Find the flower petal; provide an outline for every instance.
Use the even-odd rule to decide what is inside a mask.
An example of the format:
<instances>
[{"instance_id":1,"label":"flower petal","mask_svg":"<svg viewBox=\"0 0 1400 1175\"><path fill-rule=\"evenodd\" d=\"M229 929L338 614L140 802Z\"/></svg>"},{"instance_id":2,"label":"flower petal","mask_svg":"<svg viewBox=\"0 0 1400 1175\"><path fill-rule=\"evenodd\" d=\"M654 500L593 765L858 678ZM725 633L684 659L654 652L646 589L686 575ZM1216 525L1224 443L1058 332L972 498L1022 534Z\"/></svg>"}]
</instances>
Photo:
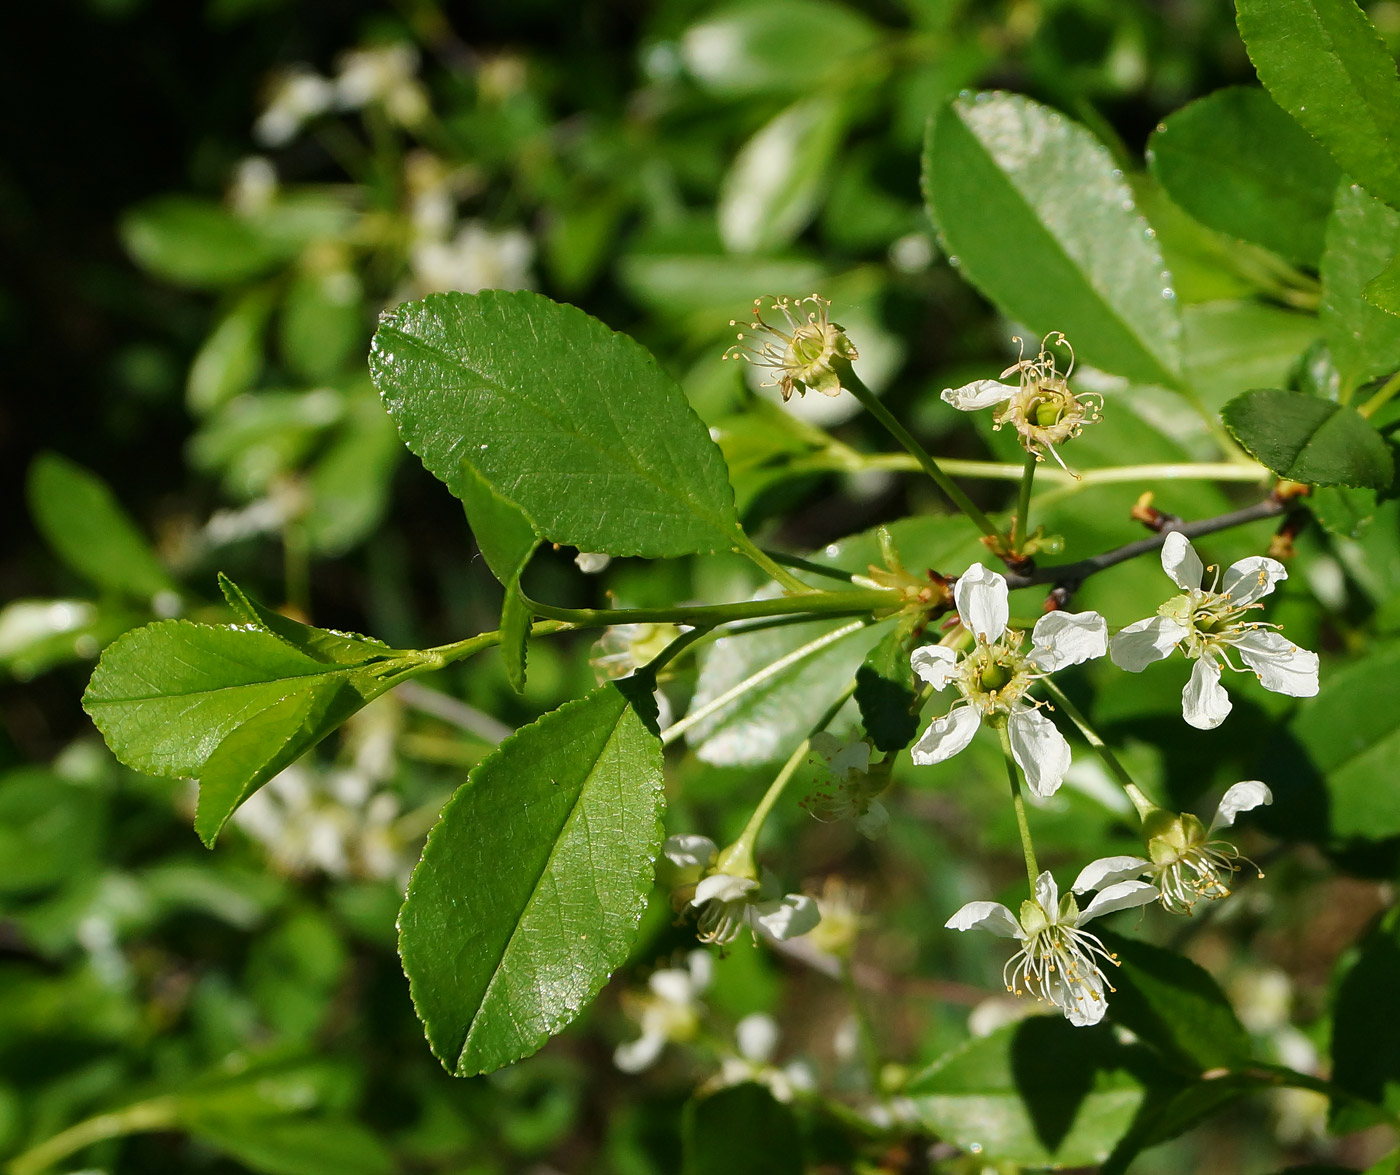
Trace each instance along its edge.
<instances>
[{"instance_id":1,"label":"flower petal","mask_svg":"<svg viewBox=\"0 0 1400 1175\"><path fill-rule=\"evenodd\" d=\"M1085 974L1078 975L1072 983L1067 983L1057 974L1053 975L1047 983L1047 996L1055 1005L1059 1006L1067 1019L1076 1027L1091 1026L1098 1023L1104 1016L1107 1004L1104 977L1095 969Z\"/></svg>"},{"instance_id":2,"label":"flower petal","mask_svg":"<svg viewBox=\"0 0 1400 1175\"><path fill-rule=\"evenodd\" d=\"M648 985L657 996L672 1003L685 1005L691 1003L694 993L691 975L688 971L672 968L655 971L649 978Z\"/></svg>"},{"instance_id":3,"label":"flower petal","mask_svg":"<svg viewBox=\"0 0 1400 1175\"><path fill-rule=\"evenodd\" d=\"M1013 712L1008 719L1008 731L1013 756L1025 774L1027 783L1033 793L1043 798L1052 795L1059 787L1070 765L1071 755L1069 744L1051 721L1037 709L1024 709Z\"/></svg>"},{"instance_id":4,"label":"flower petal","mask_svg":"<svg viewBox=\"0 0 1400 1175\"><path fill-rule=\"evenodd\" d=\"M954 708L945 715L933 721L911 750L911 760L916 765L932 765L946 760L961 751L968 745L980 724L980 715L971 706L961 705Z\"/></svg>"},{"instance_id":5,"label":"flower petal","mask_svg":"<svg viewBox=\"0 0 1400 1175\"><path fill-rule=\"evenodd\" d=\"M914 650L911 656L911 665L916 675L939 691L944 690L956 673L957 654L953 649L940 645L924 645Z\"/></svg>"},{"instance_id":6,"label":"flower petal","mask_svg":"<svg viewBox=\"0 0 1400 1175\"><path fill-rule=\"evenodd\" d=\"M1266 689L1294 697L1311 697L1318 693L1319 658L1317 654L1300 648L1277 631L1260 626L1247 629L1231 642L1247 665L1254 671Z\"/></svg>"},{"instance_id":7,"label":"flower petal","mask_svg":"<svg viewBox=\"0 0 1400 1175\"><path fill-rule=\"evenodd\" d=\"M1007 907L999 903L987 901L974 901L964 905L945 923L945 927L961 931L972 929L983 929L1001 937L1021 939L1024 934L1017 919Z\"/></svg>"},{"instance_id":8,"label":"flower petal","mask_svg":"<svg viewBox=\"0 0 1400 1175\"><path fill-rule=\"evenodd\" d=\"M1186 722L1196 728L1206 730L1217 728L1231 712L1232 704L1220 682L1221 666L1208 657L1201 657L1196 662L1189 680L1182 693L1183 715Z\"/></svg>"},{"instance_id":9,"label":"flower petal","mask_svg":"<svg viewBox=\"0 0 1400 1175\"><path fill-rule=\"evenodd\" d=\"M814 899L806 895L789 894L780 899L757 903L753 908L754 920L773 937L781 941L807 933L820 923L820 912Z\"/></svg>"},{"instance_id":10,"label":"flower petal","mask_svg":"<svg viewBox=\"0 0 1400 1175\"><path fill-rule=\"evenodd\" d=\"M1037 878L1034 887L1035 900L1039 903L1052 922L1057 919L1059 902L1059 894L1057 885L1051 872L1047 870L1041 872Z\"/></svg>"},{"instance_id":11,"label":"flower petal","mask_svg":"<svg viewBox=\"0 0 1400 1175\"><path fill-rule=\"evenodd\" d=\"M1204 566L1188 539L1178 531L1171 531L1166 536L1161 553L1162 566L1167 575L1181 588L1188 591L1198 589L1201 585L1204 573Z\"/></svg>"},{"instance_id":12,"label":"flower petal","mask_svg":"<svg viewBox=\"0 0 1400 1175\"><path fill-rule=\"evenodd\" d=\"M1097 893L1080 915L1077 925L1081 925L1099 916L1126 908L1141 906L1156 900L1160 895L1156 887L1148 883L1134 880L1127 880L1111 885Z\"/></svg>"},{"instance_id":13,"label":"flower petal","mask_svg":"<svg viewBox=\"0 0 1400 1175\"><path fill-rule=\"evenodd\" d=\"M1219 828L1232 826L1238 814L1272 802L1272 792L1262 781L1250 780L1237 783L1229 788L1222 799L1210 827L1211 833Z\"/></svg>"},{"instance_id":14,"label":"flower petal","mask_svg":"<svg viewBox=\"0 0 1400 1175\"><path fill-rule=\"evenodd\" d=\"M973 411L989 407L1006 401L1019 390L1017 386L1009 386L994 380L983 379L975 381L955 389L945 389L941 394L941 398L955 408L962 411Z\"/></svg>"},{"instance_id":15,"label":"flower petal","mask_svg":"<svg viewBox=\"0 0 1400 1175\"><path fill-rule=\"evenodd\" d=\"M958 578L954 591L955 602L961 623L978 637L990 641L995 641L1005 630L1009 616L1008 589L1005 578L979 563L975 563Z\"/></svg>"},{"instance_id":16,"label":"flower petal","mask_svg":"<svg viewBox=\"0 0 1400 1175\"><path fill-rule=\"evenodd\" d=\"M755 1012L746 1016L735 1026L735 1036L738 1052L746 1060L759 1064L768 1062L776 1050L779 1034L777 1023L768 1014Z\"/></svg>"},{"instance_id":17,"label":"flower petal","mask_svg":"<svg viewBox=\"0 0 1400 1175\"><path fill-rule=\"evenodd\" d=\"M1154 616L1127 626L1112 638L1109 644L1109 654L1114 664L1128 672L1140 672L1148 665L1167 657L1187 634L1188 630L1178 622L1161 616Z\"/></svg>"},{"instance_id":18,"label":"flower petal","mask_svg":"<svg viewBox=\"0 0 1400 1175\"><path fill-rule=\"evenodd\" d=\"M695 834L679 834L667 838L663 846L663 855L679 868L707 867L717 854L717 846L710 838Z\"/></svg>"},{"instance_id":19,"label":"flower petal","mask_svg":"<svg viewBox=\"0 0 1400 1175\"><path fill-rule=\"evenodd\" d=\"M1221 593L1229 596L1234 605L1245 605L1253 602L1273 591L1275 584L1287 578L1287 571L1281 563L1268 557L1254 556L1235 562L1224 574L1220 589Z\"/></svg>"},{"instance_id":20,"label":"flower petal","mask_svg":"<svg viewBox=\"0 0 1400 1175\"><path fill-rule=\"evenodd\" d=\"M1071 888L1077 893L1098 890L1124 880L1138 877L1150 866L1150 862L1143 858L1129 855L1123 855L1098 859L1083 868Z\"/></svg>"},{"instance_id":21,"label":"flower petal","mask_svg":"<svg viewBox=\"0 0 1400 1175\"><path fill-rule=\"evenodd\" d=\"M1029 659L1036 668L1048 672L1054 671L1105 655L1107 648L1107 623L1101 615L1093 611L1070 613L1057 610L1043 615L1035 624L1032 635L1033 647Z\"/></svg>"},{"instance_id":22,"label":"flower petal","mask_svg":"<svg viewBox=\"0 0 1400 1175\"><path fill-rule=\"evenodd\" d=\"M701 906L712 900L727 902L741 901L758 888L758 883L755 879L720 873L715 873L704 878L696 885L696 890L691 902L692 906Z\"/></svg>"},{"instance_id":23,"label":"flower petal","mask_svg":"<svg viewBox=\"0 0 1400 1175\"><path fill-rule=\"evenodd\" d=\"M645 1033L636 1040L619 1044L615 1050L613 1059L616 1067L624 1073L637 1073L651 1066L659 1056L666 1043L666 1037L658 1033Z\"/></svg>"}]
</instances>

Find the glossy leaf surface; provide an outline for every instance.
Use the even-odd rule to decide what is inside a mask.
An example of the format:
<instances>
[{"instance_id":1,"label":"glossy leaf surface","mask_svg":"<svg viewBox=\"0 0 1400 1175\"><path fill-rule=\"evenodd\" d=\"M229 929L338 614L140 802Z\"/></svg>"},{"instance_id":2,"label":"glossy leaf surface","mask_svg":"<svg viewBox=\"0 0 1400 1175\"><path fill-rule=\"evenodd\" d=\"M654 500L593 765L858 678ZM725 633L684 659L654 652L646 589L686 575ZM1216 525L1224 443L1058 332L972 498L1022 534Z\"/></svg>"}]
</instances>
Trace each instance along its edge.
<instances>
[{"instance_id":1,"label":"glossy leaf surface","mask_svg":"<svg viewBox=\"0 0 1400 1175\"><path fill-rule=\"evenodd\" d=\"M1394 477L1394 462L1385 441L1369 422L1352 408L1303 393L1271 389L1255 389L1235 398L1222 409L1222 416L1232 435L1251 455L1280 476L1313 485L1388 488Z\"/></svg>"}]
</instances>

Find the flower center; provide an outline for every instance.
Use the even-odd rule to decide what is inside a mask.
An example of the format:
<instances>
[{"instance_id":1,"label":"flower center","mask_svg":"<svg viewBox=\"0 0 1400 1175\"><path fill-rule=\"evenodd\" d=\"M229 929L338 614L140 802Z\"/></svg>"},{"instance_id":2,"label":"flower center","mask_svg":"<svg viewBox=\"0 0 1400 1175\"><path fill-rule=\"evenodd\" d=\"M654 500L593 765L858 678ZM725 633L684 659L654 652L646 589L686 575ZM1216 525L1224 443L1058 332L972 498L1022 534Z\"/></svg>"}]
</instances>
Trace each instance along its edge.
<instances>
[{"instance_id":1,"label":"flower center","mask_svg":"<svg viewBox=\"0 0 1400 1175\"><path fill-rule=\"evenodd\" d=\"M814 323L800 326L796 329L788 348L788 360L794 366L806 368L818 363L827 357L829 349L826 329L818 324Z\"/></svg>"},{"instance_id":2,"label":"flower center","mask_svg":"<svg viewBox=\"0 0 1400 1175\"><path fill-rule=\"evenodd\" d=\"M997 641L990 644L980 644L963 659L956 683L961 693L982 713L1009 712L1031 685L1035 675L1029 660L1019 652L1023 634L1009 630Z\"/></svg>"}]
</instances>

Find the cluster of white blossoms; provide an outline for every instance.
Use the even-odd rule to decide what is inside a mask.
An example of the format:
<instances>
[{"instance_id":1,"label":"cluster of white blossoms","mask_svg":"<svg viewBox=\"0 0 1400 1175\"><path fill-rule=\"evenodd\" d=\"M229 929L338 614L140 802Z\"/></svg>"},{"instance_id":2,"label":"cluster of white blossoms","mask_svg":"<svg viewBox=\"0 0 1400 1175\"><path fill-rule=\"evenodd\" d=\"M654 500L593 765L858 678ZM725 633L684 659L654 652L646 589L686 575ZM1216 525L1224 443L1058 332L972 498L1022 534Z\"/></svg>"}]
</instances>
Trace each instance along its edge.
<instances>
[{"instance_id":1,"label":"cluster of white blossoms","mask_svg":"<svg viewBox=\"0 0 1400 1175\"><path fill-rule=\"evenodd\" d=\"M640 993L624 993L623 1008L640 1027L640 1035L635 1039L619 1045L614 1052L614 1065L623 1072L636 1073L652 1065L668 1043L687 1043L699 1032L703 1008L698 997L708 988L713 976L713 959L707 951L693 951L687 956L684 967L659 968L649 976L646 990Z\"/></svg>"},{"instance_id":2,"label":"cluster of white blossoms","mask_svg":"<svg viewBox=\"0 0 1400 1175\"><path fill-rule=\"evenodd\" d=\"M738 855L743 860L731 861L729 851L722 855L713 841L701 835L685 834L668 837L662 851L674 868L679 885L677 896L697 913L697 930L700 941L722 946L732 943L746 926L755 935L759 929L781 941L807 933L818 925L821 916L816 901L808 895L793 893L782 895L776 892L770 878L759 879L746 846Z\"/></svg>"}]
</instances>

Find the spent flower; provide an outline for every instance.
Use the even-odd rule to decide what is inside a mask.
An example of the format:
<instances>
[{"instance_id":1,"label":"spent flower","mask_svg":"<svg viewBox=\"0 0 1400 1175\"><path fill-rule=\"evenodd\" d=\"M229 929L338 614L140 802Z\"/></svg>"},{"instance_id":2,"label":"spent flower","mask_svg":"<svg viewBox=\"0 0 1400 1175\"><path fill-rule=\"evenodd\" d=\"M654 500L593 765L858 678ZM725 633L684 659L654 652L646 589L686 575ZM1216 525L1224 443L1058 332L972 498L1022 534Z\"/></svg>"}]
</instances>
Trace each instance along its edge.
<instances>
[{"instance_id":1,"label":"spent flower","mask_svg":"<svg viewBox=\"0 0 1400 1175\"><path fill-rule=\"evenodd\" d=\"M1033 896L1022 903L1019 918L1000 902L976 901L965 904L945 925L955 930L984 929L1001 937L1015 938L1022 947L1005 965L1002 978L1008 991L1018 996L1028 994L1058 1007L1076 1027L1096 1024L1106 1011L1106 992L1112 991L1101 964L1117 965L1117 960L1098 937L1082 928L1089 920L1117 910L1144 905L1158 898L1157 890L1147 883L1131 880L1119 881L1103 889L1081 910L1072 892L1061 897L1053 877L1047 870L1036 879Z\"/></svg>"},{"instance_id":2,"label":"spent flower","mask_svg":"<svg viewBox=\"0 0 1400 1175\"><path fill-rule=\"evenodd\" d=\"M1108 626L1097 612L1068 613L1059 610L1042 615L1033 628L1030 652L1023 652L1024 634L1009 628L1008 588L1004 577L978 563L969 568L958 580L953 593L962 624L975 635L975 647L962 654L942 644L916 648L910 661L919 677L940 691L954 684L960 696L945 715L933 721L910 751L915 765L939 764L966 748L983 720L1005 721L1013 755L1034 794L1045 797L1057 791L1070 764L1070 745L1027 693L1034 683L1052 672L1105 654Z\"/></svg>"},{"instance_id":3,"label":"spent flower","mask_svg":"<svg viewBox=\"0 0 1400 1175\"><path fill-rule=\"evenodd\" d=\"M1022 447L1042 461L1047 450L1062 468L1067 468L1055 447L1078 435L1085 424L1099 421L1102 399L1097 393L1073 393L1068 382L1074 366L1074 351L1062 333L1053 332L1045 336L1035 359L1022 358L1002 372L999 380L985 379L942 391L942 399L962 412L994 407L994 429L1010 423L1020 436ZM1062 347L1069 352L1069 365L1063 374L1058 371L1053 347ZM1013 375L1020 377L1014 386L999 381Z\"/></svg>"},{"instance_id":4,"label":"spent flower","mask_svg":"<svg viewBox=\"0 0 1400 1175\"><path fill-rule=\"evenodd\" d=\"M1134 673L1180 649L1195 664L1182 695L1184 721L1200 729L1215 729L1226 719L1233 706L1220 682L1223 665L1241 673L1245 671L1230 659L1234 652L1269 691L1305 698L1318 692L1318 656L1287 640L1274 625L1244 619L1288 572L1274 559L1255 555L1234 563L1221 575L1218 570L1210 588L1203 587L1205 567L1187 538L1175 530L1167 535L1160 554L1164 571L1183 592L1160 606L1156 615L1129 625L1111 639L1109 651L1115 665Z\"/></svg>"},{"instance_id":5,"label":"spent flower","mask_svg":"<svg viewBox=\"0 0 1400 1175\"><path fill-rule=\"evenodd\" d=\"M809 895L795 894L779 895L770 877L760 878L752 862L751 849L739 843L721 852L709 838L693 834L668 837L662 850L680 884L674 899L698 911L697 930L700 941L725 946L734 941L746 924L755 935L759 927L779 941L802 935L816 927L821 919L817 904Z\"/></svg>"},{"instance_id":6,"label":"spent flower","mask_svg":"<svg viewBox=\"0 0 1400 1175\"><path fill-rule=\"evenodd\" d=\"M747 330L757 332L757 340L750 340L743 330L737 335L740 341L725 352L724 359L743 359L772 373L760 386L779 386L784 401L789 400L794 391L804 394L809 388L834 397L842 391L840 368L858 358L858 352L841 326L828 320L829 300L814 294L794 301L784 297L756 299ZM769 312L782 315L782 322L765 320L764 301L769 301ZM739 320L731 320L730 326L740 326Z\"/></svg>"},{"instance_id":7,"label":"spent flower","mask_svg":"<svg viewBox=\"0 0 1400 1175\"><path fill-rule=\"evenodd\" d=\"M864 740L845 742L825 730L811 736L810 746L819 758L821 775L816 790L801 803L818 820L830 822L851 819L863 836L874 839L888 823L888 813L876 797L889 786L893 765L885 759L872 765L870 761L871 744Z\"/></svg>"}]
</instances>

